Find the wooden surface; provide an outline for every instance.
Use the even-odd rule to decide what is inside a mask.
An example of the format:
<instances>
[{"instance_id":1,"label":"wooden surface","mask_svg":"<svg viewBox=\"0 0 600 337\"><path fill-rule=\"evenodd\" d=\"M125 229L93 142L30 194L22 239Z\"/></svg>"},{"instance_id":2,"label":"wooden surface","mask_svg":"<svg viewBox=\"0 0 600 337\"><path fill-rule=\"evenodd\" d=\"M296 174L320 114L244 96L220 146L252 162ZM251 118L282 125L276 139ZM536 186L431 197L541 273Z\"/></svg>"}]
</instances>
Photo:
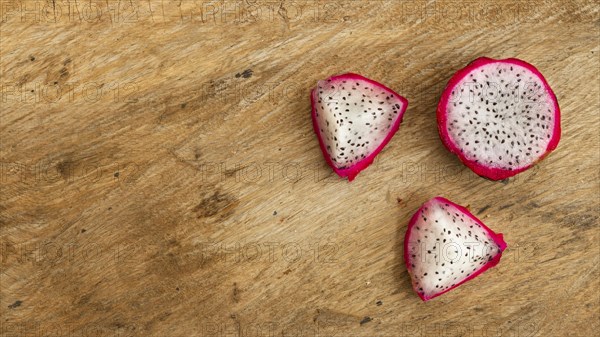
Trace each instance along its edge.
<instances>
[{"instance_id":1,"label":"wooden surface","mask_svg":"<svg viewBox=\"0 0 600 337\"><path fill-rule=\"evenodd\" d=\"M180 1L13 1L2 1L1 44L1 165L0 241L2 245L0 307L2 336L584 336L597 336L599 325L599 49L598 4L593 1L478 2L366 1L226 2ZM479 56L524 58L538 67L556 92L562 110L563 136L557 150L538 166L505 182L491 182L473 174L442 146L436 130L435 109L441 90L453 72ZM399 132L371 166L350 183L337 178L325 164L311 128L309 90L320 79L350 70L384 83L408 98L410 103ZM412 291L401 253L407 221L420 204L437 194L467 206L494 230L503 232L509 247L498 267L434 301L423 303Z\"/></svg>"}]
</instances>

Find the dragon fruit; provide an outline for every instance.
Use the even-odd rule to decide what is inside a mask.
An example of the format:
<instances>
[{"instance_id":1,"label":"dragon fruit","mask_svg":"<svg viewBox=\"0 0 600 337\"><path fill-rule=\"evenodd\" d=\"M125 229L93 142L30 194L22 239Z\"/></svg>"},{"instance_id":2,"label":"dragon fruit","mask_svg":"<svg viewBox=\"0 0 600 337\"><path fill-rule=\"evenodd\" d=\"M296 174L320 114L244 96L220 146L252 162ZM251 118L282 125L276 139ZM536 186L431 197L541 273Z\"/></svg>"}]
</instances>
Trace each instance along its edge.
<instances>
[{"instance_id":1,"label":"dragon fruit","mask_svg":"<svg viewBox=\"0 0 600 337\"><path fill-rule=\"evenodd\" d=\"M507 246L503 239L502 234L496 234L485 225L465 208L441 197L435 197L421 206L411 219L406 233L404 245L404 255L407 269L412 279L413 288L424 302L451 290L469 280L474 278L488 269L497 265L500 260L502 253Z\"/></svg>"},{"instance_id":2,"label":"dragon fruit","mask_svg":"<svg viewBox=\"0 0 600 337\"><path fill-rule=\"evenodd\" d=\"M357 74L348 73L331 77L325 80L319 81L311 93L312 117L314 130L318 138L325 159L335 173L352 181L358 173L370 165L376 156L387 144L398 129L408 104L406 99L385 86Z\"/></svg>"},{"instance_id":3,"label":"dragon fruit","mask_svg":"<svg viewBox=\"0 0 600 337\"><path fill-rule=\"evenodd\" d=\"M557 147L560 137L560 112L557 100L552 90L542 75L533 65L517 59L496 60L483 57L472 62L453 76L442 94L437 111L438 127L441 140L450 151L458 156L463 163L479 175L495 180L505 179L526 170L538 162Z\"/></svg>"}]
</instances>

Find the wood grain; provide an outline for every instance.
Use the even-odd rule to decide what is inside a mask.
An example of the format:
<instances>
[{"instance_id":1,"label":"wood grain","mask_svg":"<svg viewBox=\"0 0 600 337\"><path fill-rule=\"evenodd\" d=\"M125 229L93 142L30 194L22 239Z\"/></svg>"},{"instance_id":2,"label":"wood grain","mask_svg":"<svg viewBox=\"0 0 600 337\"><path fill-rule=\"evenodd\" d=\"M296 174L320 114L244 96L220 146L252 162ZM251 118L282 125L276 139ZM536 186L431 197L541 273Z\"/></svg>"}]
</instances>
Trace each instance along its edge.
<instances>
[{"instance_id":1,"label":"wood grain","mask_svg":"<svg viewBox=\"0 0 600 337\"><path fill-rule=\"evenodd\" d=\"M598 225L600 188L599 89L599 5L593 1L448 2L444 1L242 1L94 0L16 1L2 1L0 56L2 95L0 122L1 336L582 336L597 336L600 304ZM534 168L504 182L491 182L475 175L443 148L436 131L435 108L442 89L453 72L478 56L522 58L538 66L556 92L563 114L563 137L556 151ZM325 164L311 128L308 93L317 80L351 70L386 84L410 100L401 129L373 164L351 183L337 178ZM438 194L469 207L493 229L504 233L509 248L498 267L432 302L424 303L412 292L401 249L408 220L421 203Z\"/></svg>"}]
</instances>

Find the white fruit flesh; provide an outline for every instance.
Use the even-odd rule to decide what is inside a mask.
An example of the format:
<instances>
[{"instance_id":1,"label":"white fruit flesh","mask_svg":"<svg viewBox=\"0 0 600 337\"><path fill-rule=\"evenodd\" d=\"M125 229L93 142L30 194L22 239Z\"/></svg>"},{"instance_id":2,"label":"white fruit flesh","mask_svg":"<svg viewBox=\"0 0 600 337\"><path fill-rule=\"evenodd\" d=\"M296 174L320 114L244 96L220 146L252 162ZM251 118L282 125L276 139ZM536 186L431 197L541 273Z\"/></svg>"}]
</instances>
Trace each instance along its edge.
<instances>
[{"instance_id":1,"label":"white fruit flesh","mask_svg":"<svg viewBox=\"0 0 600 337\"><path fill-rule=\"evenodd\" d=\"M453 287L468 278L482 268L502 251L498 245L486 230L473 219L451 204L447 204L436 199L431 199L419 212L418 219L413 226L409 239L408 258L416 290L427 297L440 293Z\"/></svg>"},{"instance_id":2,"label":"white fruit flesh","mask_svg":"<svg viewBox=\"0 0 600 337\"><path fill-rule=\"evenodd\" d=\"M554 120L555 110L553 97L546 89L541 79L529 69L516 64L498 62L487 64L474 69L454 87L448 105L447 130L452 140L468 160L487 166L507 170L513 170L531 165L544 154L554 131Z\"/></svg>"},{"instance_id":3,"label":"white fruit flesh","mask_svg":"<svg viewBox=\"0 0 600 337\"><path fill-rule=\"evenodd\" d=\"M383 88L366 81L358 79L337 79L331 80L319 81L316 90L315 104L317 121L321 138L323 141L330 159L337 168L344 169L352 166L371 155L383 142L393 126L401 116L404 103L393 94Z\"/></svg>"}]
</instances>

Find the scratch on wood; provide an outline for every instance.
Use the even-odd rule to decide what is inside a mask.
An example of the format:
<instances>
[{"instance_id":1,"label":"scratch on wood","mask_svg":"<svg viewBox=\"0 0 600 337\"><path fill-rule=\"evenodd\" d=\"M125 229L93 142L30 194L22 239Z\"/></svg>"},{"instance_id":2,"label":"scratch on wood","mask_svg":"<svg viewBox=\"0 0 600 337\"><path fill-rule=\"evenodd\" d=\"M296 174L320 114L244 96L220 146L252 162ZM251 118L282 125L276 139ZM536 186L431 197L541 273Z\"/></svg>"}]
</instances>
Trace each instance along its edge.
<instances>
[{"instance_id":1,"label":"scratch on wood","mask_svg":"<svg viewBox=\"0 0 600 337\"><path fill-rule=\"evenodd\" d=\"M478 210L478 214L480 214L484 212L491 207L491 205L487 205Z\"/></svg>"}]
</instances>

